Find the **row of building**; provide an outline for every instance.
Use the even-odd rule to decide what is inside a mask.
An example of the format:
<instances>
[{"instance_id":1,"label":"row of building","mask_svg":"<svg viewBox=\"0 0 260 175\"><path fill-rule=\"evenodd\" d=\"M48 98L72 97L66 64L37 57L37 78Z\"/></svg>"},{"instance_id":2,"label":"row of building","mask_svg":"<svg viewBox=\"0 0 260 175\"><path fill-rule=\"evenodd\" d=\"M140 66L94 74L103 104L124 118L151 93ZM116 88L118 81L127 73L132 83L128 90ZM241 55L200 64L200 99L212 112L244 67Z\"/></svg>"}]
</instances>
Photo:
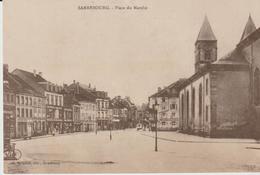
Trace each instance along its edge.
<instances>
[{"instance_id":1,"label":"row of building","mask_svg":"<svg viewBox=\"0 0 260 175\"><path fill-rule=\"evenodd\" d=\"M217 40L206 16L204 20L195 44L195 73L189 78L180 79L172 84L162 89L158 89L158 91L149 97L149 106L151 109L157 105L156 114L158 118L158 128L163 130L176 129L182 132L205 135L212 137L260 137L259 127L260 129L260 28L257 29L250 15L240 40L234 49L229 53L223 57L217 59Z\"/></svg>"},{"instance_id":2,"label":"row of building","mask_svg":"<svg viewBox=\"0 0 260 175\"><path fill-rule=\"evenodd\" d=\"M60 86L44 79L41 72L37 73L36 71L30 72L19 69L9 72L8 65L4 65L3 73L4 105L4 133L10 135L11 138L22 138L57 133L68 133L72 132L104 130L112 128L115 129L120 129L134 126L135 118L135 106L131 101L129 97L124 98L118 97L111 99L108 96L107 92L97 90L90 85L85 85L75 81L72 84ZM119 105L118 101L123 103Z\"/></svg>"}]
</instances>

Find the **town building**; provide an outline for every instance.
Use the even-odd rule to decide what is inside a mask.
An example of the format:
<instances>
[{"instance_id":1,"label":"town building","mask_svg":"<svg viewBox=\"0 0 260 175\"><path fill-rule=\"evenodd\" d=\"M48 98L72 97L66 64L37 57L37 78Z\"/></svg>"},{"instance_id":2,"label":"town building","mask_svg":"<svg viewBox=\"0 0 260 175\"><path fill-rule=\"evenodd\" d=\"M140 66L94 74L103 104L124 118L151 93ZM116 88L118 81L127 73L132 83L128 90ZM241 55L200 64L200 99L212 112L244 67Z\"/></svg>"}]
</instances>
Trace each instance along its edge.
<instances>
[{"instance_id":1,"label":"town building","mask_svg":"<svg viewBox=\"0 0 260 175\"><path fill-rule=\"evenodd\" d=\"M109 129L109 116L108 112L109 104L109 98L107 92L101 91L96 91L94 88L94 90L90 92L96 96L96 101L97 117L96 119L97 123L97 128L100 130L105 130Z\"/></svg>"},{"instance_id":2,"label":"town building","mask_svg":"<svg viewBox=\"0 0 260 175\"><path fill-rule=\"evenodd\" d=\"M80 118L80 104L75 97L75 95L74 94L64 93L64 125L65 132L80 132L81 130L81 126L82 124ZM65 86L64 89L66 88Z\"/></svg>"},{"instance_id":3,"label":"town building","mask_svg":"<svg viewBox=\"0 0 260 175\"><path fill-rule=\"evenodd\" d=\"M5 145L8 144L11 138L15 138L16 136L16 118L15 99L15 84L13 84L13 80L12 82L9 75L11 75L10 74L8 70L8 65L4 64L3 69L3 119L4 125L3 123L4 129L4 139L5 137L4 143Z\"/></svg>"},{"instance_id":4,"label":"town building","mask_svg":"<svg viewBox=\"0 0 260 175\"><path fill-rule=\"evenodd\" d=\"M152 109L156 102L158 106L155 112L156 112L157 118L157 126L158 130L166 130L168 131L173 130L177 130L179 125L179 89L182 84L186 81L185 79L181 79L177 81L162 89L158 87L158 92L154 94L149 97L149 107Z\"/></svg>"},{"instance_id":5,"label":"town building","mask_svg":"<svg viewBox=\"0 0 260 175\"><path fill-rule=\"evenodd\" d=\"M35 91L25 82L17 76L10 73L6 70L5 76L8 77L8 81L10 86L12 86L15 93L15 137L18 138L24 137L23 138L41 135L45 134L46 128L46 123L45 112L46 110L45 97L39 93Z\"/></svg>"},{"instance_id":6,"label":"town building","mask_svg":"<svg viewBox=\"0 0 260 175\"><path fill-rule=\"evenodd\" d=\"M179 94L180 104L179 110L180 114L180 119L179 126L181 131L206 135L212 137L250 137L256 132L259 121L260 113L259 107L260 103L260 75L259 71L260 65L260 28L256 29L255 25L250 15L240 41L234 49L224 57L217 59L217 40L206 16L195 44L195 72L182 86Z\"/></svg>"},{"instance_id":7,"label":"town building","mask_svg":"<svg viewBox=\"0 0 260 175\"><path fill-rule=\"evenodd\" d=\"M79 119L76 123L76 120L74 121L76 130L78 131L78 130L86 132L89 131L95 131L97 128L97 113L96 96L90 92L90 90L86 88L86 85L81 84L78 82L77 82L74 80L72 84L68 86L67 91L71 94L72 94L75 99L80 107L79 113L80 111ZM77 110L77 106L74 106L74 112L79 110ZM75 113L73 118L78 119L78 116L75 116Z\"/></svg>"},{"instance_id":8,"label":"town building","mask_svg":"<svg viewBox=\"0 0 260 175\"><path fill-rule=\"evenodd\" d=\"M46 110L43 110L41 116L46 116L46 132L49 134L58 133L62 133L62 124L64 115L63 106L63 100L62 87L49 82L42 77L42 73L41 72L37 73L34 69L33 73L19 69L15 69L12 73L18 77L22 80L28 85L36 92L40 94L46 98L45 102L46 104ZM44 103L39 101L38 104Z\"/></svg>"}]
</instances>

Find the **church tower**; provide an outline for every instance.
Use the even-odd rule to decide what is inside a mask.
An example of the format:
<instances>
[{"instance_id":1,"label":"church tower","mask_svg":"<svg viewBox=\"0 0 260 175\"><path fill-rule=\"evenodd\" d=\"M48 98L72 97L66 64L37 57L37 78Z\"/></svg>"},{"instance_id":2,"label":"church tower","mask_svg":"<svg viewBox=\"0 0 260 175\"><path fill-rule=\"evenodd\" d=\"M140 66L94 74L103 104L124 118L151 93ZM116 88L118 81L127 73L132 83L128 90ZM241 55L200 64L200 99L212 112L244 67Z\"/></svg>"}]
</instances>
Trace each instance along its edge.
<instances>
[{"instance_id":1,"label":"church tower","mask_svg":"<svg viewBox=\"0 0 260 175\"><path fill-rule=\"evenodd\" d=\"M256 30L256 27L251 17L251 15L249 15L249 17L245 27L243 33L241 37L241 40L240 41L244 40L248 36Z\"/></svg>"},{"instance_id":2,"label":"church tower","mask_svg":"<svg viewBox=\"0 0 260 175\"><path fill-rule=\"evenodd\" d=\"M205 16L205 18L199 33L197 39L195 43L195 72L197 72L202 67L207 64L209 64L217 60L217 40L213 32L209 22L207 18L207 16Z\"/></svg>"}]
</instances>

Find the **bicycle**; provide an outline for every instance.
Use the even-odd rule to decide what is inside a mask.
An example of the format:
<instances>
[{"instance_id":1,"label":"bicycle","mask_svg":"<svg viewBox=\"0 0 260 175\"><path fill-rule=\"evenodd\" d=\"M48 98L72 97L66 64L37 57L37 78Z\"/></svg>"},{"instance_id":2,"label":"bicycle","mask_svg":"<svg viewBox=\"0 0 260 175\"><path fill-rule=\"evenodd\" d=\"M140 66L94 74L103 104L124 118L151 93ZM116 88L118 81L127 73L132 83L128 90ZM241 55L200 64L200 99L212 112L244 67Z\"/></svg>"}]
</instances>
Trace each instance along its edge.
<instances>
[{"instance_id":1,"label":"bicycle","mask_svg":"<svg viewBox=\"0 0 260 175\"><path fill-rule=\"evenodd\" d=\"M11 144L7 145L9 146L4 150L4 160L19 160L22 156L22 152L20 150L15 148L15 143Z\"/></svg>"}]
</instances>

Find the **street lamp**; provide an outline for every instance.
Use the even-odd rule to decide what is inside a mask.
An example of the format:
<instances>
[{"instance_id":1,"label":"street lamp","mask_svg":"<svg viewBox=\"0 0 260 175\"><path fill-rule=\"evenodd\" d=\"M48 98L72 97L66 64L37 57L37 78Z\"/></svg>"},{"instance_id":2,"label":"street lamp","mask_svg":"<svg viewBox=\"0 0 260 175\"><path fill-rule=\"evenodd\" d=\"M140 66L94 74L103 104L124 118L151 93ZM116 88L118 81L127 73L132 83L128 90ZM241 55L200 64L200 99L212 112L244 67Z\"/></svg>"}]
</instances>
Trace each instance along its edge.
<instances>
[{"instance_id":1,"label":"street lamp","mask_svg":"<svg viewBox=\"0 0 260 175\"><path fill-rule=\"evenodd\" d=\"M159 109L157 109L159 105L158 106L157 100L153 106L153 110L155 119L155 152L159 151L158 150L157 137L157 110Z\"/></svg>"}]
</instances>

